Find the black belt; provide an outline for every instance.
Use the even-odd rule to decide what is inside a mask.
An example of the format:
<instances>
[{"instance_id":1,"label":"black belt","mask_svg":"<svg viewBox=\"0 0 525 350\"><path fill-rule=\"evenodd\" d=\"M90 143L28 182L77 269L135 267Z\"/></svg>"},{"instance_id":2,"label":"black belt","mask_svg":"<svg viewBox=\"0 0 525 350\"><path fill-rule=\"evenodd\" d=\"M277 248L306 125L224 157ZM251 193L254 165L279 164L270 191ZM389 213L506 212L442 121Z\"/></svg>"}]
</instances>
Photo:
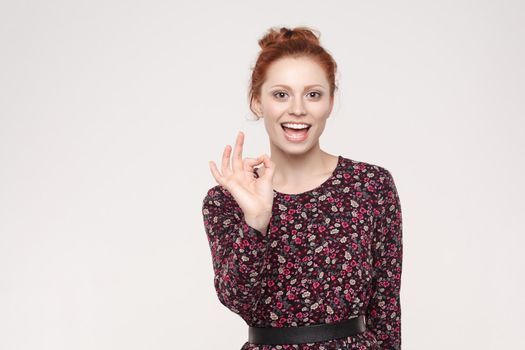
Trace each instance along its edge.
<instances>
[{"instance_id":1,"label":"black belt","mask_svg":"<svg viewBox=\"0 0 525 350\"><path fill-rule=\"evenodd\" d=\"M364 315L360 315L349 319L332 323L319 324L303 326L289 327L253 327L249 326L249 342L253 344L266 344L270 345L283 344L293 344L310 343L351 336L366 330Z\"/></svg>"}]
</instances>

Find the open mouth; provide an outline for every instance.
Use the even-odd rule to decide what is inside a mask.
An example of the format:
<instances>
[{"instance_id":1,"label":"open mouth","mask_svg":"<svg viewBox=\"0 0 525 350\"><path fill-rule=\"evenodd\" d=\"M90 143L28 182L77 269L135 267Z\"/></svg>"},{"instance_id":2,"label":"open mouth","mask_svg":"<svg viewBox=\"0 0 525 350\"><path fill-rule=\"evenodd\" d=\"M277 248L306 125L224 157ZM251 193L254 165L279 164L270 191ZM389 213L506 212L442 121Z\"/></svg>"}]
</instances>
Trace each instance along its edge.
<instances>
[{"instance_id":1,"label":"open mouth","mask_svg":"<svg viewBox=\"0 0 525 350\"><path fill-rule=\"evenodd\" d=\"M302 141L306 139L308 134L308 131L311 127L311 125L305 123L300 125L306 125L306 127L288 127L283 124L288 124L284 122L281 126L287 139L290 141Z\"/></svg>"}]
</instances>

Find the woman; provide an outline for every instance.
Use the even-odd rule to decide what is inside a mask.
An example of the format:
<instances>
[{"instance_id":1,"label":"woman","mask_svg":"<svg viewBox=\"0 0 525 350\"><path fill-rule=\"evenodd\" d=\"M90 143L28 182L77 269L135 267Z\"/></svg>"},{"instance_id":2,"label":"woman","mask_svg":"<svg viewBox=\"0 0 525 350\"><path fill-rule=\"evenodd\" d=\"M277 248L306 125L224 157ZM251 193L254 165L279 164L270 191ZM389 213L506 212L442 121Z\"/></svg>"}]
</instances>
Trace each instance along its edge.
<instances>
[{"instance_id":1,"label":"woman","mask_svg":"<svg viewBox=\"0 0 525 350\"><path fill-rule=\"evenodd\" d=\"M401 323L400 290L402 259L402 222L399 198L391 173L384 167L328 153L320 149L319 140L332 109L334 99L336 63L320 45L318 35L305 26L292 29L271 29L259 42L262 49L253 70L250 91L250 109L263 120L271 145L271 157L242 158L244 134L239 132L233 152L228 144L224 150L220 169L210 160L210 170L218 185L208 190L203 202L202 213L212 255L215 287L220 302L243 318L248 325L248 339L241 350L303 349L401 349Z\"/></svg>"}]
</instances>

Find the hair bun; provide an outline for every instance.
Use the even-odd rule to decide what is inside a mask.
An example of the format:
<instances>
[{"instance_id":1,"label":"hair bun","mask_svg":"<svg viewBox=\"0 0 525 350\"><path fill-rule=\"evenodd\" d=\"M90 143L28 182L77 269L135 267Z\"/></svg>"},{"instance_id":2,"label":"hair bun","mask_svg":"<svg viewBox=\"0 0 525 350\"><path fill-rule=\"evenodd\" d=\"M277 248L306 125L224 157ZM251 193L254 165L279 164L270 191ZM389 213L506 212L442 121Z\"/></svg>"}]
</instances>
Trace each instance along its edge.
<instances>
[{"instance_id":1,"label":"hair bun","mask_svg":"<svg viewBox=\"0 0 525 350\"><path fill-rule=\"evenodd\" d=\"M285 27L277 28L273 28L269 29L267 33L258 41L260 47L264 49L270 46L282 44L284 42L289 41L306 41L311 44L320 45L320 33L316 30L312 29L308 27L296 27L292 29Z\"/></svg>"}]
</instances>

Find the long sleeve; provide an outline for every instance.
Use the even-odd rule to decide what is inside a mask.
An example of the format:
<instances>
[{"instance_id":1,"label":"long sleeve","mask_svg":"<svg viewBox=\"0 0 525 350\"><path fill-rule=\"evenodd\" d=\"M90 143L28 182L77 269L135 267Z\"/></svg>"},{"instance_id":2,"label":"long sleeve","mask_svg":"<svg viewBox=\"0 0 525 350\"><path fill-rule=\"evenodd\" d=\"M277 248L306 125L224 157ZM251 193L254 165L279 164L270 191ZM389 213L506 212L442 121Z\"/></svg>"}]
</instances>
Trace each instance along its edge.
<instances>
[{"instance_id":1,"label":"long sleeve","mask_svg":"<svg viewBox=\"0 0 525 350\"><path fill-rule=\"evenodd\" d=\"M202 204L202 210L204 225L211 251L214 274L214 285L219 301L232 311L241 315L246 321L251 310L256 307L261 293L261 276L266 265L265 259L269 241L268 235L263 236L261 232L250 226L246 222L242 211L231 194L218 185L208 190Z\"/></svg>"},{"instance_id":2,"label":"long sleeve","mask_svg":"<svg viewBox=\"0 0 525 350\"><path fill-rule=\"evenodd\" d=\"M400 297L402 262L402 215L400 201L393 177L387 169L383 168L379 175L377 197L377 203L374 210L375 220L372 243L373 263L374 274L372 295L368 305L366 314L367 326L375 335L382 350L401 350L401 310Z\"/></svg>"}]
</instances>

